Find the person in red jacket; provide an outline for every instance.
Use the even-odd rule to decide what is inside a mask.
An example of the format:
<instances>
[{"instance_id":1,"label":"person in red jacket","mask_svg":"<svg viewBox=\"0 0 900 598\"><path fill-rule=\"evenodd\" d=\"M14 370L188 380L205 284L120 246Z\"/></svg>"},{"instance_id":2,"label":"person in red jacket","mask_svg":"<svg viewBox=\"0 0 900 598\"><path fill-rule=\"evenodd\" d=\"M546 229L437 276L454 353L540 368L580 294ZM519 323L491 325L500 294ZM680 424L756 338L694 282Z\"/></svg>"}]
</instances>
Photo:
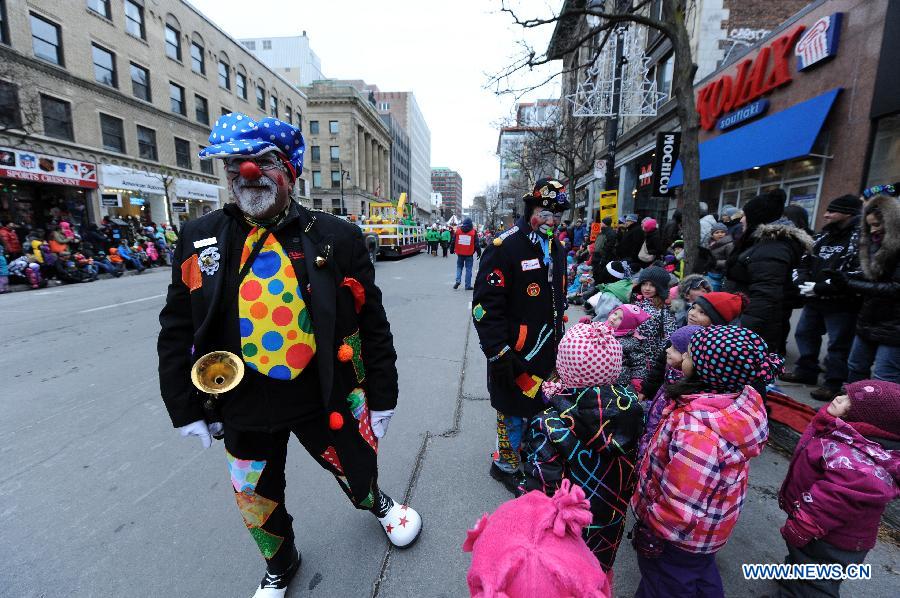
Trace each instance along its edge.
<instances>
[{"instance_id":1,"label":"person in red jacket","mask_svg":"<svg viewBox=\"0 0 900 598\"><path fill-rule=\"evenodd\" d=\"M481 254L481 249L478 242L477 235L471 219L467 217L463 221L462 225L457 228L455 237L454 252L457 256L456 275L455 283L453 287L455 290L460 286L463 268L465 266L465 290L473 290L472 284L473 254L477 253L480 260Z\"/></svg>"},{"instance_id":2,"label":"person in red jacket","mask_svg":"<svg viewBox=\"0 0 900 598\"><path fill-rule=\"evenodd\" d=\"M14 223L10 222L5 226L0 229L0 242L5 248L11 259L14 259L23 253L20 241L14 229L15 227Z\"/></svg>"},{"instance_id":3,"label":"person in red jacket","mask_svg":"<svg viewBox=\"0 0 900 598\"><path fill-rule=\"evenodd\" d=\"M817 413L798 443L785 480L779 493L779 505L789 516L781 531L788 548L787 564L837 564L844 566L862 563L869 550L875 546L880 519L887 505L900 495L900 449L900 429L900 385L878 380L863 380L845 385L844 392ZM841 579L783 580L781 596L839 596Z\"/></svg>"}]
</instances>

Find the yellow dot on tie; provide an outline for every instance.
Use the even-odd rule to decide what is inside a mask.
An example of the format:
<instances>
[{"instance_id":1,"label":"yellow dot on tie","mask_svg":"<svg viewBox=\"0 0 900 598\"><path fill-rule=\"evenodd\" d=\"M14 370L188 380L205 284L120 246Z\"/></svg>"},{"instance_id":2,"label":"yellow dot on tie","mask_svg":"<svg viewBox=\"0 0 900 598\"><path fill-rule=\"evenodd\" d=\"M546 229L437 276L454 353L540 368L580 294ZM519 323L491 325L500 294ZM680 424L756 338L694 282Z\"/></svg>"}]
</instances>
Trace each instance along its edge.
<instances>
[{"instance_id":1,"label":"yellow dot on tie","mask_svg":"<svg viewBox=\"0 0 900 598\"><path fill-rule=\"evenodd\" d=\"M502 245L503 241L501 238L495 238L493 241L493 245L498 247Z\"/></svg>"}]
</instances>

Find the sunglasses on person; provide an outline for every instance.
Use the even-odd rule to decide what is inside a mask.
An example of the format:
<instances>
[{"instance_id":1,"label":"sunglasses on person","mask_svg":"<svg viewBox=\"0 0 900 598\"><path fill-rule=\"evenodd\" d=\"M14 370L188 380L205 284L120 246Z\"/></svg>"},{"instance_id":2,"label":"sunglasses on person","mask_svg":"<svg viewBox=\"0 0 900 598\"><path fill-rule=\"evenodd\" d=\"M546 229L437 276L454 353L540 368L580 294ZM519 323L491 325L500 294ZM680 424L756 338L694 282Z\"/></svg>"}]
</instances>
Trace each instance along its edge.
<instances>
[{"instance_id":1,"label":"sunglasses on person","mask_svg":"<svg viewBox=\"0 0 900 598\"><path fill-rule=\"evenodd\" d=\"M246 162L255 162L261 171L265 171L283 167L281 160L272 155L264 155L256 158L245 158L241 157L229 158L225 160L225 168L228 173L235 174L239 173L241 165Z\"/></svg>"}]
</instances>

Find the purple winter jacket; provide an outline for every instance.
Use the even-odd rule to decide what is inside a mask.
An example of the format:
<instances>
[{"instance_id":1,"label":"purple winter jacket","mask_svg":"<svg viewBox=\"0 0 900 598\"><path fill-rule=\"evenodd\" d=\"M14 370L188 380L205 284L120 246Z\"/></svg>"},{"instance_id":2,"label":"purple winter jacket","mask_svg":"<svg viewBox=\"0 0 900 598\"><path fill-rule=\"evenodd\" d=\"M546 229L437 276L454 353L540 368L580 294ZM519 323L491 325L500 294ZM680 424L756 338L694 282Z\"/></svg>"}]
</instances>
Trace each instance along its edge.
<instances>
[{"instance_id":1,"label":"purple winter jacket","mask_svg":"<svg viewBox=\"0 0 900 598\"><path fill-rule=\"evenodd\" d=\"M866 439L847 422L828 414L827 406L820 409L805 431L797 445L787 475L779 493L779 507L815 538L823 540L841 549L851 551L868 550L875 546L879 522L887 504L900 495L900 451L883 449L877 442Z\"/></svg>"}]
</instances>

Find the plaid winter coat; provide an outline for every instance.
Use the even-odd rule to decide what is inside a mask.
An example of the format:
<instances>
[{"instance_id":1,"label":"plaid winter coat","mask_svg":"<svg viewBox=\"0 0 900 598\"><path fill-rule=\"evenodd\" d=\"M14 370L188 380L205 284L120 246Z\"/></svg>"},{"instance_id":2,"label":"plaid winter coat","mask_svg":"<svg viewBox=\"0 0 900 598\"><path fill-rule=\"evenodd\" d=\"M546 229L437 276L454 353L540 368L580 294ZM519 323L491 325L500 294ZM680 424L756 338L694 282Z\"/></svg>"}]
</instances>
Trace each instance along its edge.
<instances>
[{"instance_id":1,"label":"plaid winter coat","mask_svg":"<svg viewBox=\"0 0 900 598\"><path fill-rule=\"evenodd\" d=\"M724 546L738 518L746 492L748 481L748 461L761 453L768 435L767 417L760 394L747 385L740 394L708 394L686 395L668 403L663 412L662 421L639 465L637 489L631 501L638 519L658 536L683 550L694 553L714 553Z\"/></svg>"}]
</instances>

